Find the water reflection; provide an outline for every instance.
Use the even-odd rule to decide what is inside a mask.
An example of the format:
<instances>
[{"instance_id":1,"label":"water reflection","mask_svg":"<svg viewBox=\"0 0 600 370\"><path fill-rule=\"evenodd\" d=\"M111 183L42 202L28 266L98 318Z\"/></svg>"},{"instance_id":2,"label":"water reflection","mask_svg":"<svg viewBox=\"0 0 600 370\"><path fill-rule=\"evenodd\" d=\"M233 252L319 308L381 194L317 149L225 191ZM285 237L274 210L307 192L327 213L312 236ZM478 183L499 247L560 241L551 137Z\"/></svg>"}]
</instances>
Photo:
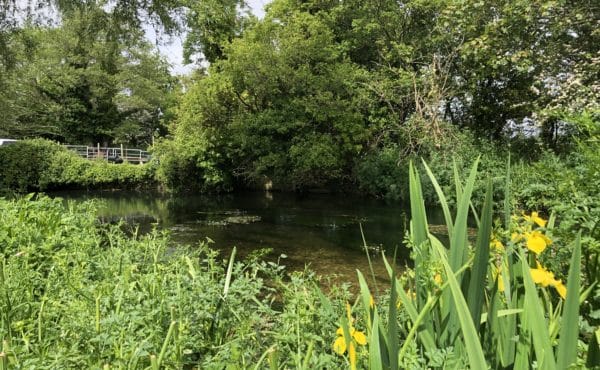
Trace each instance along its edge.
<instances>
[{"instance_id":1,"label":"water reflection","mask_svg":"<svg viewBox=\"0 0 600 370\"><path fill-rule=\"evenodd\" d=\"M96 200L100 202L99 217L109 221L121 218L138 226L143 233L155 226L169 231L175 243L195 244L208 237L216 242L212 246L228 254L233 246L237 247L239 255L243 258L253 251L262 248L272 248L270 258L276 260L282 253L288 256L282 263L292 270L303 270L307 264L320 275L338 275L343 280L356 282L356 269L362 270L366 275L369 268L363 245L360 229L362 225L366 242L373 251L384 250L389 257L397 251L397 264L401 266L407 262L409 251L401 244L407 225L407 208L397 204L391 205L378 201L354 196L317 194L300 197L294 194L278 193L242 193L222 195L199 195L180 197L168 197L158 194L135 192L67 192L52 194L70 201ZM376 275L384 280L387 275L380 257L373 258ZM440 223L439 212L435 213L433 223Z\"/></svg>"}]
</instances>

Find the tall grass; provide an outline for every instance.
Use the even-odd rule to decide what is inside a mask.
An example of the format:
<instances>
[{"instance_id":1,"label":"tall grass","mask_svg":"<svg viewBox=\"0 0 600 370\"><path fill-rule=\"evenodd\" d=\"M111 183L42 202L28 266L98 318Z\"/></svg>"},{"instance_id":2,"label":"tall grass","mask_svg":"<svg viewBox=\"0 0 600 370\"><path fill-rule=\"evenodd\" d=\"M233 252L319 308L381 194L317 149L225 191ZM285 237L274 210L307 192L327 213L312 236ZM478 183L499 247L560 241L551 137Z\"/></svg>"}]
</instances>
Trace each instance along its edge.
<instances>
[{"instance_id":1,"label":"tall grass","mask_svg":"<svg viewBox=\"0 0 600 370\"><path fill-rule=\"evenodd\" d=\"M263 261L237 261L234 253L223 259L204 242L194 246L172 248L166 235L158 233L130 236L121 229L125 226L98 224L94 204L89 202L79 206L66 206L59 200L29 196L12 201L0 200L0 357L0 367L4 369L84 369L107 368L116 369L249 368L262 361L276 368L339 368L344 360L331 352L330 343L336 328L334 312L342 309L349 296L347 289L333 289L328 299L328 307L321 306L322 294L316 286L317 279L308 272L284 276L280 265Z\"/></svg>"},{"instance_id":2,"label":"tall grass","mask_svg":"<svg viewBox=\"0 0 600 370\"><path fill-rule=\"evenodd\" d=\"M534 213L516 219L502 213L510 212L509 201L505 202L502 209L495 208L492 202L492 182L488 180L485 201L479 214L471 205L471 195L478 165L476 160L464 184L458 177L455 182L456 209L452 212L434 175L425 164L426 172L437 193L444 215L449 235L449 243L445 245L429 231L419 175L411 164L410 171L410 197L412 216L409 237L413 249L414 273L408 276L397 277L383 255L392 283L387 309L381 313L369 303L371 293L362 273L358 273L364 317L370 339L368 351L369 366L374 369L396 369L417 366L410 361L427 358L430 364L443 357L443 367L480 369L491 368L516 368L564 369L583 365L585 360L579 347L579 304L590 292L582 290L580 278L581 266L581 247L579 237L571 247L573 251L566 287L566 300L560 297L564 291L564 284L537 263L536 243L551 242L545 235L552 225ZM493 215L505 220L505 236L492 235ZM467 237L469 212L477 224L478 232L474 245ZM506 182L511 181L507 169ZM399 344L398 338L405 340Z\"/></svg>"}]
</instances>

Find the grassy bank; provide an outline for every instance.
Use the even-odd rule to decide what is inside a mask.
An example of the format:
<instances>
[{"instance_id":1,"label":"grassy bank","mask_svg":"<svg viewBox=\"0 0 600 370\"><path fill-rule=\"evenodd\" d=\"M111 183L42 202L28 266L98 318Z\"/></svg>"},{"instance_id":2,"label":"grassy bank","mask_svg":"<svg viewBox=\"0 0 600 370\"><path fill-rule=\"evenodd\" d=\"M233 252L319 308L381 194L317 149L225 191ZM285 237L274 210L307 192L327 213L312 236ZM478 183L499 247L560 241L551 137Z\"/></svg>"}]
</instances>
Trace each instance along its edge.
<instances>
[{"instance_id":1,"label":"grassy bank","mask_svg":"<svg viewBox=\"0 0 600 370\"><path fill-rule=\"evenodd\" d=\"M444 245L428 232L421 179L414 169L409 170L412 225L405 242L412 248L414 268L397 277L390 267L390 288L385 291L371 291L362 274L358 271L359 296L352 296L346 286L333 288L324 295L317 280L310 272L286 274L285 268L257 257L238 262L234 253L224 259L204 244L170 249L168 236L157 233L141 237L125 234L119 226L98 224L93 203L68 207L57 199L24 197L13 201L0 200L0 248L2 259L0 275L0 335L3 342L0 364L6 368L267 368L463 368L539 368L558 369L592 367L598 365L597 276L590 268L591 254L579 236L564 239L555 233L560 215L548 219L537 213L512 213L509 201L494 205L490 180L482 208L476 210L470 206L477 171L474 165L467 180L457 182L456 206L451 208L431 172L428 176L438 195L449 229L449 245ZM474 212L478 221L478 237L472 246L467 241L467 214ZM493 222L492 214L503 215Z\"/></svg>"}]
</instances>

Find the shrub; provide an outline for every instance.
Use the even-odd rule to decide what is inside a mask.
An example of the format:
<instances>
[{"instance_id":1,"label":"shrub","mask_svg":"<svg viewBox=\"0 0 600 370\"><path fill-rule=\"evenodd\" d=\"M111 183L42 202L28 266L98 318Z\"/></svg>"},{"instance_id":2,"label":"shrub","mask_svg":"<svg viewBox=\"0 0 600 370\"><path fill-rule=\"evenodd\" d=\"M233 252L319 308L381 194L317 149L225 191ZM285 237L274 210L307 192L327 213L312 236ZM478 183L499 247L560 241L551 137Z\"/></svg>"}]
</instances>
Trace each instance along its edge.
<instances>
[{"instance_id":1,"label":"shrub","mask_svg":"<svg viewBox=\"0 0 600 370\"><path fill-rule=\"evenodd\" d=\"M127 163L115 164L102 160L87 160L53 142L41 139L20 141L10 146L0 148L0 189L5 191L12 190L17 192L40 191L64 188L128 188L156 186L155 173L156 164L152 162L144 165L136 165Z\"/></svg>"},{"instance_id":2,"label":"shrub","mask_svg":"<svg viewBox=\"0 0 600 370\"><path fill-rule=\"evenodd\" d=\"M11 145L0 147L0 189L8 190L8 189L19 192L25 192L29 190L38 190L42 188L41 180L42 176L48 169L58 153L63 149L59 146L49 141L41 139L19 141Z\"/></svg>"},{"instance_id":3,"label":"shrub","mask_svg":"<svg viewBox=\"0 0 600 370\"><path fill-rule=\"evenodd\" d=\"M219 158L221 157L203 137L197 137L188 141L167 139L159 142L155 145L153 153L160 159L157 168L157 177L161 184L169 191L176 193L190 191L210 191L229 190L231 186L230 176L221 169Z\"/></svg>"}]
</instances>

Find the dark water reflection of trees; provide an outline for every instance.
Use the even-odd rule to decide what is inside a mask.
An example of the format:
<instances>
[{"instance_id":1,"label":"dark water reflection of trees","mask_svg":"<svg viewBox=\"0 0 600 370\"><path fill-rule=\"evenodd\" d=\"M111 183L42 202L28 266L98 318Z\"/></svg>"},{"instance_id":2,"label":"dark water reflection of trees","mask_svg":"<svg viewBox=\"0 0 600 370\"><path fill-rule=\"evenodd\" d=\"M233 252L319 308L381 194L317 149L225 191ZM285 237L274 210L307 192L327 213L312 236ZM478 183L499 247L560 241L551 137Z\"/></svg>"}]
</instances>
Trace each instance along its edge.
<instances>
[{"instance_id":1,"label":"dark water reflection of trees","mask_svg":"<svg viewBox=\"0 0 600 370\"><path fill-rule=\"evenodd\" d=\"M103 221L114 222L121 218L138 228L140 232L146 232L155 227L169 231L174 242L194 245L208 237L214 241L213 247L224 252L225 257L235 245L241 259L253 251L264 248L273 249L268 258L275 260L282 254L288 256L281 263L293 270L303 270L307 264L320 275L339 275L339 279L351 282L356 282L356 268L368 274L369 269L360 231L361 224L367 244L371 248L376 275L384 280L387 275L378 250L383 250L391 258L396 250L397 256L396 262L400 267L408 262L409 250L402 243L408 220L408 208L400 204L392 204L351 195L315 194L300 196L295 194L254 192L219 195L198 195L179 197L167 197L162 195L142 192L70 192L52 194L73 201L94 200L99 202L99 216ZM438 211L429 217L431 223L442 223Z\"/></svg>"}]
</instances>

